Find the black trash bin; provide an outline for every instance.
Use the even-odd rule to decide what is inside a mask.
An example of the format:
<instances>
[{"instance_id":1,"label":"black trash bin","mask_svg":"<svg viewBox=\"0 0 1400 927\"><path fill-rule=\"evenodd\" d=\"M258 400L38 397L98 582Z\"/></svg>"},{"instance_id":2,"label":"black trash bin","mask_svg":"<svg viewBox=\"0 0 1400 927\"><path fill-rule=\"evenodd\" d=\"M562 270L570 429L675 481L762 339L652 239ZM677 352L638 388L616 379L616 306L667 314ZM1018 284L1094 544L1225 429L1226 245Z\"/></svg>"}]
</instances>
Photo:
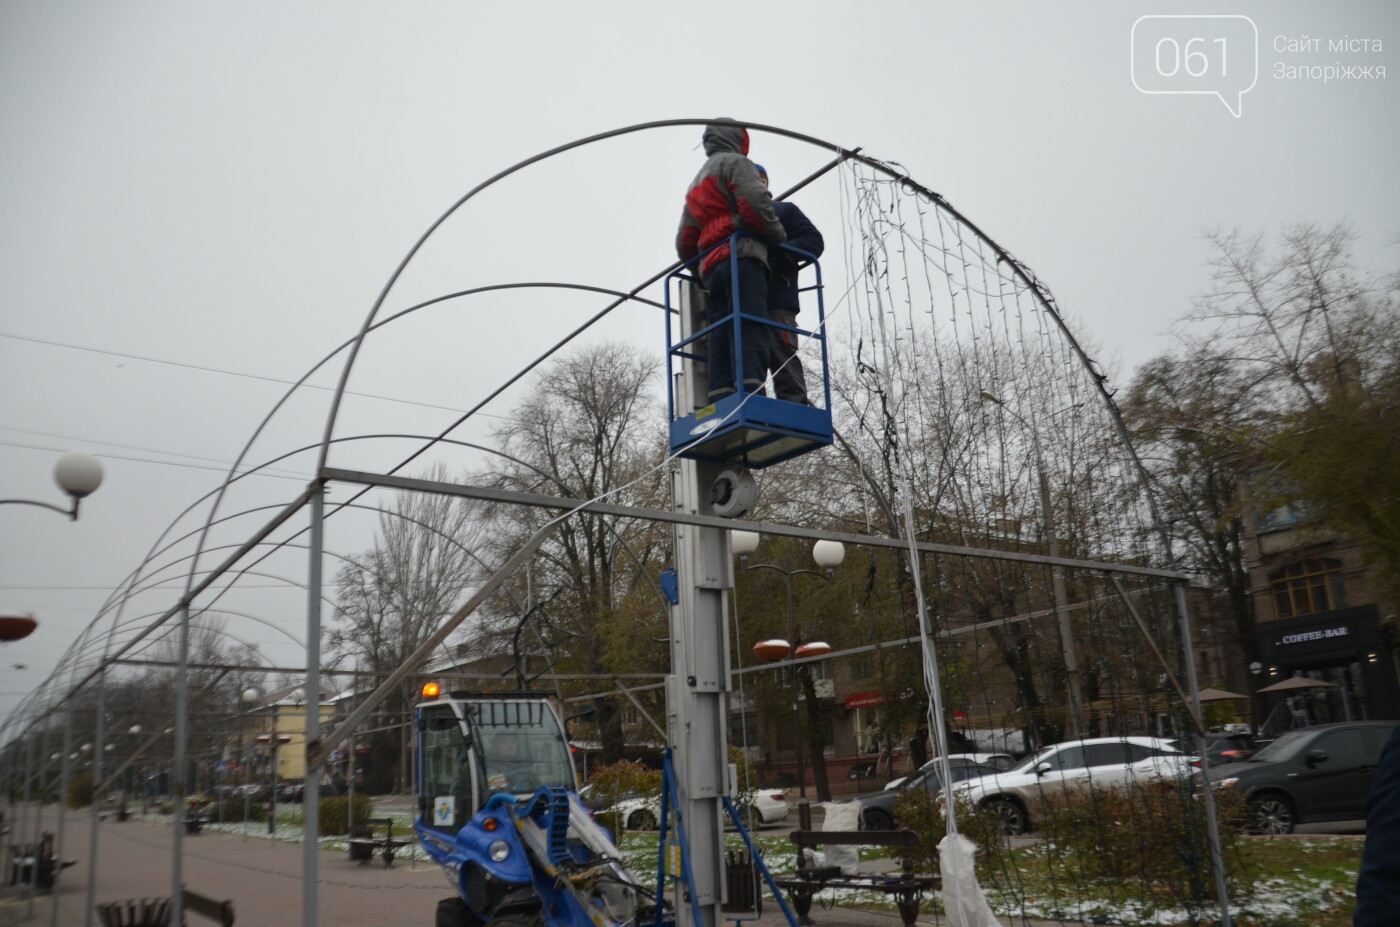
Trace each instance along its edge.
<instances>
[{"instance_id":1,"label":"black trash bin","mask_svg":"<svg viewBox=\"0 0 1400 927\"><path fill-rule=\"evenodd\" d=\"M755 916L762 916L762 889L761 876L750 854L745 850L728 850L726 854L725 872L726 890L726 900L722 906L722 912L751 914Z\"/></svg>"}]
</instances>

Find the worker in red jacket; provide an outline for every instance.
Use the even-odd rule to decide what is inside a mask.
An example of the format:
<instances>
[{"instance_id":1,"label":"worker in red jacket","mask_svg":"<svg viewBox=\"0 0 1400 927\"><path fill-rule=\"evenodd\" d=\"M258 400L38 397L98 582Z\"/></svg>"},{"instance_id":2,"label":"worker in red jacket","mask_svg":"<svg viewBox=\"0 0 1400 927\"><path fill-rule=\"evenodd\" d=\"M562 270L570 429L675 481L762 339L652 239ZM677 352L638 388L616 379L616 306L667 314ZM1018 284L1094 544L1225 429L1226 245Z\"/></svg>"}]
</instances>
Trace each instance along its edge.
<instances>
[{"instance_id":1,"label":"worker in red jacket","mask_svg":"<svg viewBox=\"0 0 1400 927\"><path fill-rule=\"evenodd\" d=\"M768 242L780 243L787 237L774 210L772 198L747 155L750 146L747 130L731 120L720 120L706 126L702 139L707 159L688 189L676 242L677 254L686 261L717 244L701 261L699 272L708 296L708 322L712 324L733 313L730 247L723 243L734 232L747 231L761 237L743 236L737 240L738 306L744 314L767 319L768 266ZM736 376L732 359L733 330L726 324L709 335L709 402L713 402L736 391ZM768 326L750 323L741 326L744 392L761 391L767 368Z\"/></svg>"}]
</instances>

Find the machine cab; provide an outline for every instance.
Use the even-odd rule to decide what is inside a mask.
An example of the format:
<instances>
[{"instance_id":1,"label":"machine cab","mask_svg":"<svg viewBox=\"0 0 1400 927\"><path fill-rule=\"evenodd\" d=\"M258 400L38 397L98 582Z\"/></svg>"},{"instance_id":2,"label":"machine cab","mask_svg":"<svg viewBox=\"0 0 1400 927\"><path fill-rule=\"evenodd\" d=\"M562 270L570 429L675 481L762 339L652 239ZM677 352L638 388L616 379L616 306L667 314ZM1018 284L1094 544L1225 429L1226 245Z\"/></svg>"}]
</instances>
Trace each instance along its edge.
<instances>
[{"instance_id":1,"label":"machine cab","mask_svg":"<svg viewBox=\"0 0 1400 927\"><path fill-rule=\"evenodd\" d=\"M470 694L454 692L450 697L420 705L417 716L420 729L420 783L419 812L424 824L442 832L457 833L496 793L508 793L526 799L543 785L577 791L577 780L562 725L551 703L538 693L522 693L520 698L507 693Z\"/></svg>"}]
</instances>

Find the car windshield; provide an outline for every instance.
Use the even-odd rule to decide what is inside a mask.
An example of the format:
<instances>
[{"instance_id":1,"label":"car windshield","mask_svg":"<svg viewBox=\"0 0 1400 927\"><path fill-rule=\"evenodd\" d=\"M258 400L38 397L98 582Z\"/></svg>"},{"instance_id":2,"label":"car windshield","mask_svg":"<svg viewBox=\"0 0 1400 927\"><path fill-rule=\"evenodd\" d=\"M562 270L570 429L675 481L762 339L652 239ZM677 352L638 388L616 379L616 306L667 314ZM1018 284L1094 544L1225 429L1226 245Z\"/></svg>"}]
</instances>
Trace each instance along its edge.
<instances>
[{"instance_id":1,"label":"car windshield","mask_svg":"<svg viewBox=\"0 0 1400 927\"><path fill-rule=\"evenodd\" d=\"M1009 767L1005 772L1027 772L1033 769L1041 762L1052 752L1053 748L1046 748L1031 754L1019 762Z\"/></svg>"},{"instance_id":2,"label":"car windshield","mask_svg":"<svg viewBox=\"0 0 1400 927\"><path fill-rule=\"evenodd\" d=\"M476 743L481 746L484 785L487 793L506 791L514 793L532 792L543 786L563 787L573 790L576 784L568 747L554 712L543 702L503 702L477 702L468 707L468 721Z\"/></svg>"},{"instance_id":3,"label":"car windshield","mask_svg":"<svg viewBox=\"0 0 1400 927\"><path fill-rule=\"evenodd\" d=\"M1249 758L1246 762L1279 762L1289 759L1299 753L1302 749L1312 738L1313 732L1304 729L1287 732Z\"/></svg>"}]
</instances>

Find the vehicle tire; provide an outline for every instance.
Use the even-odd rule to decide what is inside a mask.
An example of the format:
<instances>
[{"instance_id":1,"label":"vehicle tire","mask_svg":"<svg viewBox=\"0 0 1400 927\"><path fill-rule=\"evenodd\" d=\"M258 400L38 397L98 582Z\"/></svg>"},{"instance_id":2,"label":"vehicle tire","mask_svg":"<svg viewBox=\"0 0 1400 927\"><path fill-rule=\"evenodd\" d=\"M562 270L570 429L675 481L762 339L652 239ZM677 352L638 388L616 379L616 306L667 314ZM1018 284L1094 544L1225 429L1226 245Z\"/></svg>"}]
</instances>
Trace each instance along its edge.
<instances>
[{"instance_id":1,"label":"vehicle tire","mask_svg":"<svg viewBox=\"0 0 1400 927\"><path fill-rule=\"evenodd\" d=\"M758 807L754 805L749 805L740 810L740 818L744 823L746 828L757 830L763 826L764 820L762 815Z\"/></svg>"},{"instance_id":2,"label":"vehicle tire","mask_svg":"<svg viewBox=\"0 0 1400 927\"><path fill-rule=\"evenodd\" d=\"M631 830L655 830L657 826L657 819L655 814L647 809L638 809L629 815L626 822L626 829Z\"/></svg>"},{"instance_id":3,"label":"vehicle tire","mask_svg":"<svg viewBox=\"0 0 1400 927\"><path fill-rule=\"evenodd\" d=\"M526 912L513 912L493 917L489 922L492 927L545 927L546 923L542 911L537 910Z\"/></svg>"},{"instance_id":4,"label":"vehicle tire","mask_svg":"<svg viewBox=\"0 0 1400 927\"><path fill-rule=\"evenodd\" d=\"M1029 828L1028 816L1025 810L1016 800L1009 798L992 798L982 804L983 809L1000 817L1002 824L1002 832L1007 835L1013 836L1025 834Z\"/></svg>"},{"instance_id":5,"label":"vehicle tire","mask_svg":"<svg viewBox=\"0 0 1400 927\"><path fill-rule=\"evenodd\" d=\"M895 823L891 814L881 808L870 808L862 811L862 826L864 830L873 831L895 830Z\"/></svg>"},{"instance_id":6,"label":"vehicle tire","mask_svg":"<svg viewBox=\"0 0 1400 927\"><path fill-rule=\"evenodd\" d=\"M435 919L435 927L478 927L481 923L472 911L460 897L450 897L441 900L437 905Z\"/></svg>"},{"instance_id":7,"label":"vehicle tire","mask_svg":"<svg viewBox=\"0 0 1400 927\"><path fill-rule=\"evenodd\" d=\"M1250 800L1250 807L1252 827L1255 832L1268 835L1284 835L1292 833L1296 823L1296 814L1290 801L1283 795L1276 793L1265 793Z\"/></svg>"}]
</instances>

